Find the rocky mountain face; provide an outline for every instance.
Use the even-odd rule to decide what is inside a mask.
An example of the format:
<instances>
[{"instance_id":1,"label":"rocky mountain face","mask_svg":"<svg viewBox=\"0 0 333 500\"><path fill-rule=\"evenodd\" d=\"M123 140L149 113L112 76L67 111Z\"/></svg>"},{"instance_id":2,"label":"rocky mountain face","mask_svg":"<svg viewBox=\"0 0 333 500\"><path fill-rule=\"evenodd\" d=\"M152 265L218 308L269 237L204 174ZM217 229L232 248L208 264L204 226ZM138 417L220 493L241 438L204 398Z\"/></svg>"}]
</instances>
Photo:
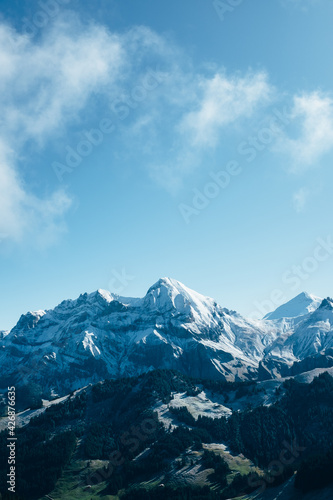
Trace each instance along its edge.
<instances>
[{"instance_id":1,"label":"rocky mountain face","mask_svg":"<svg viewBox=\"0 0 333 500\"><path fill-rule=\"evenodd\" d=\"M235 312L221 307L212 299L204 296L169 278L163 278L153 285L143 298L126 298L102 290L89 294L85 293L75 300L65 300L53 310L32 312L22 315L15 327L9 332L0 332L0 386L36 382L45 390L62 394L74 389L102 379L136 375L157 368L174 369L194 377L233 380L267 379L305 371L319 367L333 366L333 301L302 294L261 321L248 320Z\"/></svg>"}]
</instances>

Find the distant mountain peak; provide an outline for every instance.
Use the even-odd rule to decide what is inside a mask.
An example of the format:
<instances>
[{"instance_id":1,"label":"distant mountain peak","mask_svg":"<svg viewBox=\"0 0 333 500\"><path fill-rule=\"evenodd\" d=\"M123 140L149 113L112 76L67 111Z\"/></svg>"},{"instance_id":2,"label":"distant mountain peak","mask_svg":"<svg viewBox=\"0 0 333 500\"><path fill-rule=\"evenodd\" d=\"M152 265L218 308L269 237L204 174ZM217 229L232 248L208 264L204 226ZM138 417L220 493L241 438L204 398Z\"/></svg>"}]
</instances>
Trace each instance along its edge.
<instances>
[{"instance_id":1,"label":"distant mountain peak","mask_svg":"<svg viewBox=\"0 0 333 500\"><path fill-rule=\"evenodd\" d=\"M280 306L272 312L267 314L264 318L266 320L276 320L284 318L295 318L306 315L315 311L322 303L323 299L311 294L305 292L301 292L301 293L286 303Z\"/></svg>"}]
</instances>

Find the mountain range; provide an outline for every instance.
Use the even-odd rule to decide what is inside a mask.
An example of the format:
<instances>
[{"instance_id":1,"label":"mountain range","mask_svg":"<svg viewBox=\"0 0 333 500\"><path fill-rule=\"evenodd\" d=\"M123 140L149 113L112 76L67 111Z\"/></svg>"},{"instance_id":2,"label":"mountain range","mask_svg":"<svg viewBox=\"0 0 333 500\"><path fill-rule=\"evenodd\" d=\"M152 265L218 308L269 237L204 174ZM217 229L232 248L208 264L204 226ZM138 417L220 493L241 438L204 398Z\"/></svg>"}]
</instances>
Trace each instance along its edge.
<instances>
[{"instance_id":1,"label":"mountain range","mask_svg":"<svg viewBox=\"0 0 333 500\"><path fill-rule=\"evenodd\" d=\"M41 310L24 314L10 332L0 331L0 387L14 384L23 385L34 382L40 385L44 392L61 395L88 384L109 378L133 376L158 368L177 370L193 377L238 381L247 380L264 380L302 373L313 369L333 366L333 301L302 293L260 320L246 319L236 312L222 307L213 300L194 291L174 279L162 278L151 286L143 298L127 298L102 290L89 294L82 294L75 300L65 300L52 310Z\"/></svg>"}]
</instances>

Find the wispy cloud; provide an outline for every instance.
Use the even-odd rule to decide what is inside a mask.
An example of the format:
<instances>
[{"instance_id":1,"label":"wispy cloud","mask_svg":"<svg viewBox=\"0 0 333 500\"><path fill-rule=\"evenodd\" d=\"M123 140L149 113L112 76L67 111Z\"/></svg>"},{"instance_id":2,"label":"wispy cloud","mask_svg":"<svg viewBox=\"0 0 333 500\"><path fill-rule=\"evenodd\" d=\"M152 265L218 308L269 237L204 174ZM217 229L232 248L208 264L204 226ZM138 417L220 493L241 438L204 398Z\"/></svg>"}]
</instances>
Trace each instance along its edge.
<instances>
[{"instance_id":1,"label":"wispy cloud","mask_svg":"<svg viewBox=\"0 0 333 500\"><path fill-rule=\"evenodd\" d=\"M55 191L48 197L41 198L33 195L26 190L22 181L17 173L14 163L14 154L2 143L0 144L0 233L3 241L10 240L21 242L24 236L30 236L39 247L43 248L55 242L60 234L65 231L66 227L63 221L63 216L71 205L71 201L67 194L62 190Z\"/></svg>"},{"instance_id":2,"label":"wispy cloud","mask_svg":"<svg viewBox=\"0 0 333 500\"><path fill-rule=\"evenodd\" d=\"M136 28L120 35L111 33L99 25L82 26L76 17L68 13L65 20L59 16L51 29L43 33L39 41L20 34L4 23L0 24L0 103L2 111L0 125L0 233L3 239L21 241L26 236L44 245L51 244L65 228L63 217L71 205L70 197L63 190L39 194L31 191L23 180L20 157L24 156L26 144L34 143L36 148L43 148L57 135L65 135L69 126L79 122L84 112L95 106L96 96L102 96L109 104L120 91L125 82L131 80L134 73L138 74L138 66L147 70L145 57L154 53L167 54L169 49L166 42L146 28Z\"/></svg>"},{"instance_id":3,"label":"wispy cloud","mask_svg":"<svg viewBox=\"0 0 333 500\"><path fill-rule=\"evenodd\" d=\"M15 34L5 25L0 26L0 60L4 62L0 81L1 91L1 105L4 110L3 117L7 130L23 133L25 138L32 138L38 141L47 138L48 134L72 118L85 107L93 92L100 92L116 80L126 61L121 43L118 37L107 33L104 28L93 26L85 30L81 27L68 23L59 22L54 29L46 34L41 43L37 44L25 37Z\"/></svg>"},{"instance_id":4,"label":"wispy cloud","mask_svg":"<svg viewBox=\"0 0 333 500\"><path fill-rule=\"evenodd\" d=\"M203 156L206 152L215 148L223 141L223 133L226 129L230 130L255 114L261 108L265 108L274 94L274 89L269 83L267 75L262 72L255 73L251 72L240 75L227 74L224 70L217 70L210 76L196 74L186 85L188 95L185 107L181 99L169 104L175 117L172 126L173 133L169 150L168 160L162 163L158 162L151 165L151 176L158 182L171 191L177 191L185 177L201 164ZM172 87L172 94L176 95L180 86Z\"/></svg>"},{"instance_id":5,"label":"wispy cloud","mask_svg":"<svg viewBox=\"0 0 333 500\"><path fill-rule=\"evenodd\" d=\"M0 128L0 164L1 190L0 230L7 238L18 241L29 234L36 241L44 245L53 243L59 233L64 230L63 216L69 208L71 203L69 197L61 190L44 196L33 194L25 184L21 176L19 156L28 141L33 141L41 147L50 136L75 117L86 105L93 92L98 91L114 80L124 63L122 47L117 37L111 36L103 29L92 26L88 29L73 32L73 25L60 22L38 45L25 36L19 35L7 25L0 25L0 61L2 70L0 77L0 102L2 113Z\"/></svg>"},{"instance_id":6,"label":"wispy cloud","mask_svg":"<svg viewBox=\"0 0 333 500\"><path fill-rule=\"evenodd\" d=\"M229 76L221 72L216 74L211 78L201 78L198 83L197 88L198 99L194 106L195 110L186 113L182 119L179 127L182 133L189 136L191 144L196 147L200 147L205 146L214 147L218 140L220 131L226 126L232 124L238 120L238 119L251 116L258 105L266 103L271 93L271 88L268 82L267 75L263 73L248 74L242 77Z\"/></svg>"},{"instance_id":7,"label":"wispy cloud","mask_svg":"<svg viewBox=\"0 0 333 500\"><path fill-rule=\"evenodd\" d=\"M294 97L291 117L298 129L296 138L288 136L286 133L281 134L276 149L291 156L291 169L295 172L301 172L310 168L317 166L324 155L333 149L333 102L330 97L319 92L313 92Z\"/></svg>"}]
</instances>

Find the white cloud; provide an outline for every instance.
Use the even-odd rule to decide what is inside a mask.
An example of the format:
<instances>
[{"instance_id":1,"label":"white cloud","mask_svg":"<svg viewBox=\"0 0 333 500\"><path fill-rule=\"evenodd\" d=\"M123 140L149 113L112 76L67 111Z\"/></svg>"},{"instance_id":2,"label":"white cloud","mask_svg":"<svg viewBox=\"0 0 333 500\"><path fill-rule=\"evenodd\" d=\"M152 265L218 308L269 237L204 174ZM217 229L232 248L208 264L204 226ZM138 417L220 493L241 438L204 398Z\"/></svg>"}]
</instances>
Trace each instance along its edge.
<instances>
[{"instance_id":1,"label":"white cloud","mask_svg":"<svg viewBox=\"0 0 333 500\"><path fill-rule=\"evenodd\" d=\"M300 129L298 137L294 138L289 137L286 133L282 133L277 145L278 150L290 155L292 164L291 167L294 172L300 172L314 166L317 166L323 156L333 148L333 102L330 97L318 92L313 92L294 97L291 118L296 126L298 123Z\"/></svg>"},{"instance_id":2,"label":"white cloud","mask_svg":"<svg viewBox=\"0 0 333 500\"><path fill-rule=\"evenodd\" d=\"M43 246L53 242L65 228L63 217L72 202L62 190L56 190L48 196L36 196L25 186L21 177L18 158L28 140L32 140L41 146L55 132L76 116L85 107L90 96L115 80L123 64L123 52L117 37L109 35L105 30L93 26L80 32L73 32L73 26L61 22L45 36L40 44L36 44L26 36L19 35L6 25L0 25L0 62L2 70L0 76L0 102L2 113L0 127L0 232L4 238L20 241L25 236L29 236Z\"/></svg>"},{"instance_id":3,"label":"white cloud","mask_svg":"<svg viewBox=\"0 0 333 500\"><path fill-rule=\"evenodd\" d=\"M49 198L42 198L34 196L24 189L22 181L18 175L13 164L13 154L7 147L0 143L0 237L1 241L12 240L20 243L25 236L30 236L39 247L44 247L48 246L56 241L60 233L66 229L64 224L62 218L71 205L71 200L63 190L57 190Z\"/></svg>"},{"instance_id":4,"label":"white cloud","mask_svg":"<svg viewBox=\"0 0 333 500\"><path fill-rule=\"evenodd\" d=\"M189 134L191 137L191 142L193 146L215 146L219 138L219 133L222 128L237 121L238 119L251 116L257 107L266 103L270 96L272 91L267 79L266 73L249 74L243 77L228 76L223 73L217 73L211 78L201 78L198 84L197 94L199 94L196 109L185 114L181 122L180 129L183 134Z\"/></svg>"},{"instance_id":5,"label":"white cloud","mask_svg":"<svg viewBox=\"0 0 333 500\"><path fill-rule=\"evenodd\" d=\"M124 83L130 81L139 64L144 65L143 73L148 70L144 59L148 54L159 52L167 54L169 49L163 40L146 28L136 28L120 35L110 33L101 25L82 26L75 17L68 13L66 21L59 15L51 30L44 30L39 41L19 34L6 24L0 24L0 102L1 110L0 133L0 238L18 242L27 237L43 246L53 243L59 234L65 230L64 217L72 202L65 192L57 189L47 195L34 193L25 184L22 177L20 157L24 156L27 143L33 141L36 148L42 148L57 134L65 136L69 125L80 121L81 113L89 113L91 101L99 95L110 101L119 93Z\"/></svg>"},{"instance_id":6,"label":"white cloud","mask_svg":"<svg viewBox=\"0 0 333 500\"><path fill-rule=\"evenodd\" d=\"M1 74L0 81L1 95L0 99L7 130L23 133L25 138L32 138L39 141L45 138L58 127L74 117L80 110L84 109L93 92L107 91L107 86L112 86L119 76L120 72L126 63L125 54L118 36L107 33L104 28L93 26L89 28L73 31L73 24L59 23L42 40L41 44L36 44L27 37L15 35L6 25L0 26L0 60L4 69Z\"/></svg>"},{"instance_id":7,"label":"white cloud","mask_svg":"<svg viewBox=\"0 0 333 500\"><path fill-rule=\"evenodd\" d=\"M174 194L182 186L182 180L201 165L203 156L208 150L212 150L223 142L223 132L241 124L247 118L252 118L261 108L265 108L272 98L274 93L273 87L269 84L267 75L262 72L239 75L229 75L223 70L217 70L209 77L201 75L192 75L192 78L181 78L178 74L168 90L172 96L172 100L169 104L168 113L174 115L174 120L171 126L173 132L167 158L164 162L157 161L150 165L150 174L155 181ZM183 86L178 82L187 83ZM177 99L177 95L182 97Z\"/></svg>"}]
</instances>

